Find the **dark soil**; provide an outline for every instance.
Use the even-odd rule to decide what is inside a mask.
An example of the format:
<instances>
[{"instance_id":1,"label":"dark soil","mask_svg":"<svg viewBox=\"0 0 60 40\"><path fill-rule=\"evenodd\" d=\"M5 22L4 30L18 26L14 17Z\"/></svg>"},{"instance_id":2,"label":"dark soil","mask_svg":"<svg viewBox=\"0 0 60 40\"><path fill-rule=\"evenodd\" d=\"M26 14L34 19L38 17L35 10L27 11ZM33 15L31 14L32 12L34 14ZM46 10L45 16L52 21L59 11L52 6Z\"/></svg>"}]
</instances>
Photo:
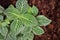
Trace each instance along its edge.
<instances>
[{"instance_id":1,"label":"dark soil","mask_svg":"<svg viewBox=\"0 0 60 40\"><path fill-rule=\"evenodd\" d=\"M30 6L35 5L39 10L38 16L39 15L44 15L53 21L52 22L52 23L45 27L46 26L42 27L45 31L46 32L42 35L38 35L40 36L35 35L34 40L60 40L60 0L28 0ZM6 8L10 5L8 4L13 4L14 5L16 1L17 0L0 0L0 5L4 6Z\"/></svg>"}]
</instances>

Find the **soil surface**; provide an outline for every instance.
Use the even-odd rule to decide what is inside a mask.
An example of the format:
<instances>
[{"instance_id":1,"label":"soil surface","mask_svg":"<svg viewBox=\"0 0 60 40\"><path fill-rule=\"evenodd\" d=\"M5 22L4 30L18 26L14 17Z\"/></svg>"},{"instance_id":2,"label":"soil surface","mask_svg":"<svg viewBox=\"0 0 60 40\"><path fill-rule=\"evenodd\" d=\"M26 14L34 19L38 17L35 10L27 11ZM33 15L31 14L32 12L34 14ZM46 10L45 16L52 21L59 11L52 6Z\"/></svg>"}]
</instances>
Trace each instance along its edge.
<instances>
[{"instance_id":1,"label":"soil surface","mask_svg":"<svg viewBox=\"0 0 60 40\"><path fill-rule=\"evenodd\" d=\"M28 0L28 2L30 6L35 5L39 10L38 16L39 15L44 15L53 21L52 22L52 23L45 27L46 26L41 27L45 30L45 33L41 35L37 36L39 35L35 35L34 40L60 40L60 0ZM16 0L0 0L0 5L1 5L6 8L10 5L8 4L13 4L13 6L16 2Z\"/></svg>"}]
</instances>

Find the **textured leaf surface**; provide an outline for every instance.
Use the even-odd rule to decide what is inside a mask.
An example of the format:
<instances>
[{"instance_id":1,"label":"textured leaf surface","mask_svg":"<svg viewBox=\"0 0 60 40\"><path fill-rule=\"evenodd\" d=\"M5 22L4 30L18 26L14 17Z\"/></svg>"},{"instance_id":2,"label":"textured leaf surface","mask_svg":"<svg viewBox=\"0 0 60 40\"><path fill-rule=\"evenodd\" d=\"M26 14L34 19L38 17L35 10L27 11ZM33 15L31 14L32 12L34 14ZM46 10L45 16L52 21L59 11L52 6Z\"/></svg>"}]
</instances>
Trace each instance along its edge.
<instances>
[{"instance_id":1,"label":"textured leaf surface","mask_svg":"<svg viewBox=\"0 0 60 40\"><path fill-rule=\"evenodd\" d=\"M21 21L19 20L14 20L11 24L10 28L11 26L11 33L15 35L19 34L24 28L24 27Z\"/></svg>"},{"instance_id":2,"label":"textured leaf surface","mask_svg":"<svg viewBox=\"0 0 60 40\"><path fill-rule=\"evenodd\" d=\"M18 0L16 4L16 8L21 12L19 13L23 13L27 12L28 4L27 5L27 0Z\"/></svg>"},{"instance_id":3,"label":"textured leaf surface","mask_svg":"<svg viewBox=\"0 0 60 40\"><path fill-rule=\"evenodd\" d=\"M33 33L37 35L40 35L44 33L44 30L38 26L33 28Z\"/></svg>"},{"instance_id":4,"label":"textured leaf surface","mask_svg":"<svg viewBox=\"0 0 60 40\"><path fill-rule=\"evenodd\" d=\"M51 23L51 20L50 20L46 17L42 15L38 15L40 16L37 16L37 20L39 21L39 25L41 26L45 26Z\"/></svg>"}]
</instances>

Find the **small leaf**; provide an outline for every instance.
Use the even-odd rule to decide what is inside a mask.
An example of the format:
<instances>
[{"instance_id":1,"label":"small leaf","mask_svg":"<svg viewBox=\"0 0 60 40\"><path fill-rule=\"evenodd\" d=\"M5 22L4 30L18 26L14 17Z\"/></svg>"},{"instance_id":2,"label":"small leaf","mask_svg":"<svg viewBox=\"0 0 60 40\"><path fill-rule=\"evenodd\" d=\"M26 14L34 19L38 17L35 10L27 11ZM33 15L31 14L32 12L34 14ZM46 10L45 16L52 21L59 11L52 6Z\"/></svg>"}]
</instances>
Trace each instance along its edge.
<instances>
[{"instance_id":1,"label":"small leaf","mask_svg":"<svg viewBox=\"0 0 60 40\"><path fill-rule=\"evenodd\" d=\"M34 15L35 17L38 13L38 8L33 5L33 7L30 7L29 5L28 12L28 13Z\"/></svg>"},{"instance_id":2,"label":"small leaf","mask_svg":"<svg viewBox=\"0 0 60 40\"><path fill-rule=\"evenodd\" d=\"M16 16L18 16L16 14L20 15L18 10L16 8L15 9L13 5L10 5L4 12L4 13L7 17L9 20L13 20L17 18Z\"/></svg>"},{"instance_id":3,"label":"small leaf","mask_svg":"<svg viewBox=\"0 0 60 40\"><path fill-rule=\"evenodd\" d=\"M11 27L11 31L10 31L12 34L17 35L24 29L24 27L21 21L17 19L15 20L11 23L10 29Z\"/></svg>"},{"instance_id":4,"label":"small leaf","mask_svg":"<svg viewBox=\"0 0 60 40\"><path fill-rule=\"evenodd\" d=\"M39 15L38 17L37 15L37 19L38 21L40 26L45 26L51 23L51 20L50 20L46 17L43 15Z\"/></svg>"},{"instance_id":5,"label":"small leaf","mask_svg":"<svg viewBox=\"0 0 60 40\"><path fill-rule=\"evenodd\" d=\"M44 33L44 30L38 26L33 28L33 33L36 35L40 35Z\"/></svg>"},{"instance_id":6,"label":"small leaf","mask_svg":"<svg viewBox=\"0 0 60 40\"><path fill-rule=\"evenodd\" d=\"M24 13L27 12L28 5L27 0L17 0L16 7L20 12L20 13Z\"/></svg>"},{"instance_id":7,"label":"small leaf","mask_svg":"<svg viewBox=\"0 0 60 40\"><path fill-rule=\"evenodd\" d=\"M32 10L33 15L36 16L38 13L38 8L33 5Z\"/></svg>"},{"instance_id":8,"label":"small leaf","mask_svg":"<svg viewBox=\"0 0 60 40\"><path fill-rule=\"evenodd\" d=\"M0 15L4 10L4 9L0 4Z\"/></svg>"}]
</instances>

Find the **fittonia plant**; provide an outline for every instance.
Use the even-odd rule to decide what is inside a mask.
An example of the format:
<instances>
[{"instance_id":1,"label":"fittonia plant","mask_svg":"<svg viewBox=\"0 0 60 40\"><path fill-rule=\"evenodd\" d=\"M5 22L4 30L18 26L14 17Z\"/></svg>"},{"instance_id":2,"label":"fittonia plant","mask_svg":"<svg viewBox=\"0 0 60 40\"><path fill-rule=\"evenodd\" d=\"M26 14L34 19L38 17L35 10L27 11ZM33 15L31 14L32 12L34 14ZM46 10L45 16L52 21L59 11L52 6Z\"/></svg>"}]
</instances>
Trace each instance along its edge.
<instances>
[{"instance_id":1,"label":"fittonia plant","mask_svg":"<svg viewBox=\"0 0 60 40\"><path fill-rule=\"evenodd\" d=\"M16 4L16 7L15 7L12 5L9 6L6 10L2 7L0 5L0 40L33 40L34 36L34 34L37 35L41 35L45 32L44 31L41 27L41 26L45 26L49 24L50 24L51 20L50 20L43 15L40 15L36 16L38 12L37 6L36 8L34 5L31 7L28 5L27 0L18 0ZM5 14L6 17L4 17Z\"/></svg>"}]
</instances>

